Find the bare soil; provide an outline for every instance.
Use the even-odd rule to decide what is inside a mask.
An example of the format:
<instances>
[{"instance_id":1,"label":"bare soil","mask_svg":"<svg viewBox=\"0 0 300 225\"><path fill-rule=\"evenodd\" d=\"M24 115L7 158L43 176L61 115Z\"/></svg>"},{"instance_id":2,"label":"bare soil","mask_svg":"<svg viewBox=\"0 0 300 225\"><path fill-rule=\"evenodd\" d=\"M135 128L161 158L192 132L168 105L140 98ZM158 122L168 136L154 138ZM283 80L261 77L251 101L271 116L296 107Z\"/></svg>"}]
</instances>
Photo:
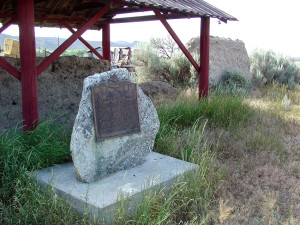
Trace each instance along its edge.
<instances>
[{"instance_id":1,"label":"bare soil","mask_svg":"<svg viewBox=\"0 0 300 225\"><path fill-rule=\"evenodd\" d=\"M72 125L78 110L78 106L81 98L83 79L88 76L96 73L100 73L111 69L110 63L104 60L100 60L93 58L84 58L73 56L67 56L65 57L60 57L51 64L38 78L38 94L39 116L41 118L46 118L58 116L60 121L68 120L70 125ZM5 71L4 69L0 68L0 129L12 128L17 126L17 124L22 125L22 109L21 86L19 81ZM18 68L20 67L19 59L6 57L6 60ZM44 60L44 58L37 58L37 65Z\"/></svg>"}]
</instances>

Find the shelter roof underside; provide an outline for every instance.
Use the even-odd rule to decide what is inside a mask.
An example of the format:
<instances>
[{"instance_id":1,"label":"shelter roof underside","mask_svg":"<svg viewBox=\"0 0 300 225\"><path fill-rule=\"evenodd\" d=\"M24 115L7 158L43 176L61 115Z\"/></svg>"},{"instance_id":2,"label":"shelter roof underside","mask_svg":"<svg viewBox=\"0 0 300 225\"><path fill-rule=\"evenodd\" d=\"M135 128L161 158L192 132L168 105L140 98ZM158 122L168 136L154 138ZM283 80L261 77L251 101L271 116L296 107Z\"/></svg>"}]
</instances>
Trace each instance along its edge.
<instances>
[{"instance_id":1,"label":"shelter roof underside","mask_svg":"<svg viewBox=\"0 0 300 225\"><path fill-rule=\"evenodd\" d=\"M90 29L100 29L103 24L108 23L119 23L156 20L156 16L145 16L125 18L113 18L119 14L129 13L150 11L154 9L161 10L167 19L199 17L210 17L217 18L225 22L228 20L237 20L236 18L209 4L201 0L34 0L35 20L35 25L42 27L62 27L62 23L66 23L73 28L79 28L94 15L100 11L104 6L109 6L110 10L105 14L103 18L99 19ZM12 24L17 24L18 4L18 0L2 0L0 3L0 22L4 24L12 19L14 20Z\"/></svg>"}]
</instances>

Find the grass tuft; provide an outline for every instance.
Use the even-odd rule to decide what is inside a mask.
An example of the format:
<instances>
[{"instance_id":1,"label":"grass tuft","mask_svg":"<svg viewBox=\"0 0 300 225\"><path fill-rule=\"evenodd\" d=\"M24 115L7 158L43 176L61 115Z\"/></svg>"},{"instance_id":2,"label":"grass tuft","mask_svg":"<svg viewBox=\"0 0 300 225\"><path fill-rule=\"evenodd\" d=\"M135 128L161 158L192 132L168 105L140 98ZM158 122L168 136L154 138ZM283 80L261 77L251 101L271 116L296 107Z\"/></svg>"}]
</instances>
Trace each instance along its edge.
<instances>
[{"instance_id":1,"label":"grass tuft","mask_svg":"<svg viewBox=\"0 0 300 225\"><path fill-rule=\"evenodd\" d=\"M218 187L222 181L222 173L216 168L214 163L216 156L214 152L209 149L209 144L203 143L203 137L204 125L196 123L192 126L181 131L174 131L164 138L175 141L172 146L174 149L170 148L168 154L174 157L181 158L199 165L199 171L194 171L187 173L179 179L169 188L162 188L143 195L141 201L136 203L135 208L135 212L132 216L125 214L126 210L120 209L116 212L116 219L113 224L127 224L129 220L131 224L181 224L190 221L196 221L200 224L205 224L210 221L209 211L214 210L215 202L215 195Z\"/></svg>"},{"instance_id":2,"label":"grass tuft","mask_svg":"<svg viewBox=\"0 0 300 225\"><path fill-rule=\"evenodd\" d=\"M158 113L162 126L162 130L164 125L175 127L179 129L186 127L192 126L198 119L203 121L208 120L208 124L211 128L211 126L231 127L236 127L246 123L251 114L254 112L251 107L244 102L244 98L239 96L226 96L214 94L208 98L203 98L199 101L196 99L187 99L178 101L172 104L164 105L158 109Z\"/></svg>"},{"instance_id":3,"label":"grass tuft","mask_svg":"<svg viewBox=\"0 0 300 225\"><path fill-rule=\"evenodd\" d=\"M26 175L26 173L39 169L66 162L71 160L69 148L70 136L70 131L63 126L57 124L53 121L47 121L41 123L30 135L26 135L19 129L3 131L0 136L0 210L1 214L0 219L0 224L74 224L77 219L81 220L71 207L57 196L51 189L46 192L41 192L39 186Z\"/></svg>"}]
</instances>

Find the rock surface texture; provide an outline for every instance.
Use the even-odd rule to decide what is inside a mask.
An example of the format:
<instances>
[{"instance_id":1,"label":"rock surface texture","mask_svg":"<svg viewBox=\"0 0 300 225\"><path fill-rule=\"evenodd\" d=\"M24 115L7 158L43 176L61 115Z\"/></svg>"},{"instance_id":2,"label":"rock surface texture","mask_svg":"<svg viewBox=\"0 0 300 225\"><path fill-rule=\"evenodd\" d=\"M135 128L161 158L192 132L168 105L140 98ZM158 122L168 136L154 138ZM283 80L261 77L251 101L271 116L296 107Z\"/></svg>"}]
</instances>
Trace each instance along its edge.
<instances>
[{"instance_id":1,"label":"rock surface texture","mask_svg":"<svg viewBox=\"0 0 300 225\"><path fill-rule=\"evenodd\" d=\"M209 80L210 84L214 84L218 83L221 79L222 75L223 75L227 72L237 72L241 73L249 80L251 80L252 76L250 72L250 62L249 57L243 41L237 40L233 40L225 38L210 36L210 57ZM187 47L190 52L200 54L200 36L192 39L187 43Z\"/></svg>"},{"instance_id":2,"label":"rock surface texture","mask_svg":"<svg viewBox=\"0 0 300 225\"><path fill-rule=\"evenodd\" d=\"M152 150L155 138L160 125L156 110L151 101L138 86L138 93L139 111L141 127L141 133L110 139L100 142L96 142L91 97L91 87L99 84L102 82L107 82L114 73L119 79L119 81L131 81L128 71L125 69L118 69L87 77L84 81L83 87L82 98L80 103L78 112L73 129L71 140L71 149L75 172L78 180L84 182L93 182L109 174L114 172L131 168L142 164L145 158Z\"/></svg>"}]
</instances>

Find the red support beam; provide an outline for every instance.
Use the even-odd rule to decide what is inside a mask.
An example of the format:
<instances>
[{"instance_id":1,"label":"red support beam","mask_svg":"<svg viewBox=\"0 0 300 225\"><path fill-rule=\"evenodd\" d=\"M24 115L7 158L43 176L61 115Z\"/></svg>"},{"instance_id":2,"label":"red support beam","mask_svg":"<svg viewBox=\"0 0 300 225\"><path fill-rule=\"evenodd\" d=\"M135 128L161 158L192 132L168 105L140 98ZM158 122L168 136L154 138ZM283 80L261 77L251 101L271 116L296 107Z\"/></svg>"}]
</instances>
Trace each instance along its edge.
<instances>
[{"instance_id":1,"label":"red support beam","mask_svg":"<svg viewBox=\"0 0 300 225\"><path fill-rule=\"evenodd\" d=\"M62 18L55 18L39 17L35 17L35 21L37 22L41 22L45 21L47 22L64 23L69 23L84 24L89 20L85 19L80 19L72 18L74 19ZM0 18L9 18L14 19L15 17L15 15L10 14L6 14L0 13ZM100 25L102 25L109 22L105 21L98 21L93 24Z\"/></svg>"},{"instance_id":2,"label":"red support beam","mask_svg":"<svg viewBox=\"0 0 300 225\"><path fill-rule=\"evenodd\" d=\"M13 17L12 19L11 19L6 23L1 25L3 26L0 28L0 34L5 30L13 23L16 21Z\"/></svg>"},{"instance_id":3,"label":"red support beam","mask_svg":"<svg viewBox=\"0 0 300 225\"><path fill-rule=\"evenodd\" d=\"M110 20L109 22L112 24L126 23L137 22L155 21L160 20L154 15L150 15L146 16L142 16L130 17L118 18ZM167 15L163 15L165 19L182 19L187 18L187 16L182 14L165 14ZM189 18L199 18L199 16L189 16Z\"/></svg>"},{"instance_id":4,"label":"red support beam","mask_svg":"<svg viewBox=\"0 0 300 225\"><path fill-rule=\"evenodd\" d=\"M74 19L60 18L47 18L41 17L37 17L34 19L38 22L46 21L47 22L64 23L69 23L67 24L73 23L80 24L84 24L89 21L88 20L80 19L72 18ZM109 22L106 21L98 21L93 24L99 25L102 25ZM1 14L0 16L1 18Z\"/></svg>"},{"instance_id":5,"label":"red support beam","mask_svg":"<svg viewBox=\"0 0 300 225\"><path fill-rule=\"evenodd\" d=\"M102 31L102 45L103 55L104 59L105 59L111 62L111 58L110 43L110 24L105 24L104 26L103 24Z\"/></svg>"},{"instance_id":6,"label":"red support beam","mask_svg":"<svg viewBox=\"0 0 300 225\"><path fill-rule=\"evenodd\" d=\"M19 71L4 59L1 56L0 59L0 66L3 68L12 75L20 81L21 81L21 75L20 71Z\"/></svg>"},{"instance_id":7,"label":"red support beam","mask_svg":"<svg viewBox=\"0 0 300 225\"><path fill-rule=\"evenodd\" d=\"M93 52L99 59L103 59L105 58L98 53L100 52L98 52L86 41L81 37L77 38L88 48L89 48L91 52ZM75 32L68 24L64 23L62 23L70 32L74 34Z\"/></svg>"},{"instance_id":8,"label":"red support beam","mask_svg":"<svg viewBox=\"0 0 300 225\"><path fill-rule=\"evenodd\" d=\"M37 82L36 59L35 37L34 28L34 0L18 0L19 33L20 39L20 53L21 75L22 97L23 127L24 131L33 130L38 124L38 113Z\"/></svg>"},{"instance_id":9,"label":"red support beam","mask_svg":"<svg viewBox=\"0 0 300 225\"><path fill-rule=\"evenodd\" d=\"M18 70L14 67L8 62L4 59L0 57L0 66L3 68L12 75L19 80L21 80L21 74L19 70ZM0 34L6 29L13 23L17 20L15 18L11 18L7 23L1 25L3 26L0 29Z\"/></svg>"},{"instance_id":10,"label":"red support beam","mask_svg":"<svg viewBox=\"0 0 300 225\"><path fill-rule=\"evenodd\" d=\"M200 67L199 66L196 62L183 44L178 37L165 18L158 10L153 10L156 15L160 20L165 27L169 33L173 38L178 45L179 47L197 71L200 71Z\"/></svg>"},{"instance_id":11,"label":"red support beam","mask_svg":"<svg viewBox=\"0 0 300 225\"><path fill-rule=\"evenodd\" d=\"M209 83L209 57L210 37L210 19L211 18L207 17L205 18L201 18L201 26L200 47L200 67L201 67L199 75L199 99L202 97L207 97L208 93Z\"/></svg>"},{"instance_id":12,"label":"red support beam","mask_svg":"<svg viewBox=\"0 0 300 225\"><path fill-rule=\"evenodd\" d=\"M87 22L80 28L70 37L61 45L48 57L37 67L37 75L39 75L56 59L71 45L88 29L99 19L105 15L109 10L109 7L105 6L95 15Z\"/></svg>"}]
</instances>

